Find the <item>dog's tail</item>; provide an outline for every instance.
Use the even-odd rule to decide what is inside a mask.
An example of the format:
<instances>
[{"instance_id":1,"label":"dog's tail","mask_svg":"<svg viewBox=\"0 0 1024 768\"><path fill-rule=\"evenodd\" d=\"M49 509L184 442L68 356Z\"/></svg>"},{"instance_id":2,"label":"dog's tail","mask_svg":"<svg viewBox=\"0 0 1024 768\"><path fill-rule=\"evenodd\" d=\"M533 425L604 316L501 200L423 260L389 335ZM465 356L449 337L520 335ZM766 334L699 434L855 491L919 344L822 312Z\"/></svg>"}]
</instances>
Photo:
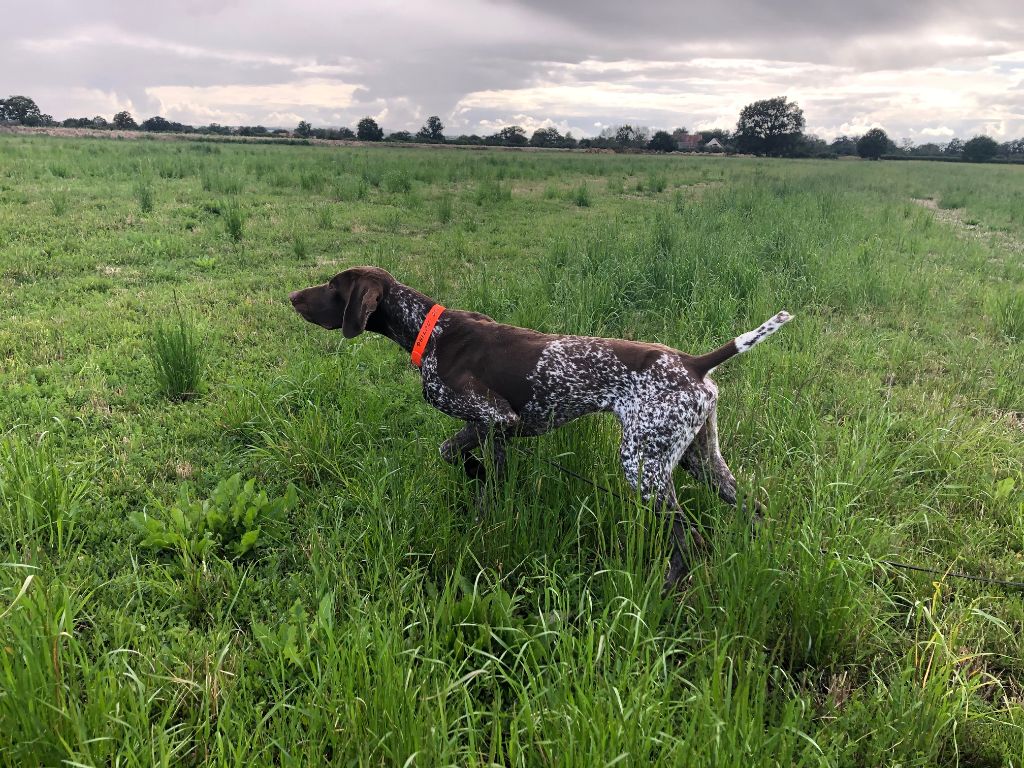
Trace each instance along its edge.
<instances>
[{"instance_id":1,"label":"dog's tail","mask_svg":"<svg viewBox=\"0 0 1024 768\"><path fill-rule=\"evenodd\" d=\"M689 367L697 374L702 377L735 355L749 350L769 336L774 333L793 317L786 311L781 311L756 329L742 334L726 344L711 352L691 359L688 363Z\"/></svg>"}]
</instances>

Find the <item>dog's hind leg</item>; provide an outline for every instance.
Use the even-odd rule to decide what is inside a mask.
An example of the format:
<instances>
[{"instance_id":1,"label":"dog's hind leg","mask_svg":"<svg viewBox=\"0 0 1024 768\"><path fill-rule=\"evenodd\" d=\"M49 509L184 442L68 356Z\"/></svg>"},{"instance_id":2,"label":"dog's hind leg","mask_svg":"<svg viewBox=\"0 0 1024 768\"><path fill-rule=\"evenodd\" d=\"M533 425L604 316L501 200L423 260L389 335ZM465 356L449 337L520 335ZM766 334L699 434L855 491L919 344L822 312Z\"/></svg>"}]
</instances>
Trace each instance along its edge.
<instances>
[{"instance_id":1,"label":"dog's hind leg","mask_svg":"<svg viewBox=\"0 0 1024 768\"><path fill-rule=\"evenodd\" d=\"M706 483L715 490L721 499L730 505L737 506L737 480L722 456L718 440L717 423L717 404L713 403L707 419L683 455L681 465L698 480ZM755 521L762 517L764 510L760 503L753 499L745 500L744 507L753 507L751 514Z\"/></svg>"},{"instance_id":2,"label":"dog's hind leg","mask_svg":"<svg viewBox=\"0 0 1024 768\"><path fill-rule=\"evenodd\" d=\"M671 473L694 434L694 429L688 427L685 418L679 409L666 408L659 411L663 416L653 424L650 410L645 413L646 419L622 417L623 432L620 450L622 465L628 482L639 491L644 501L655 502L658 512L665 516L670 531L671 549L664 588L669 589L688 572L688 562L694 548L701 549L706 545L699 532L687 522L684 511L677 501Z\"/></svg>"}]
</instances>

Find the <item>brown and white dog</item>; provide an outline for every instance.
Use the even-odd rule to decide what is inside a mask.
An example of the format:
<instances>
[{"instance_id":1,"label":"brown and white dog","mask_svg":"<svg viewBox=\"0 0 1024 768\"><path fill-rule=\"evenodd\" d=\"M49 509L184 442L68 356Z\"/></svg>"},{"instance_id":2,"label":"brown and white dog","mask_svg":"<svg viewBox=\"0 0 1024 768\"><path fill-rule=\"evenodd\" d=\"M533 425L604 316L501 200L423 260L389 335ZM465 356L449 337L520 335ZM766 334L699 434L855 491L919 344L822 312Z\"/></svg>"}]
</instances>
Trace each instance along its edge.
<instances>
[{"instance_id":1,"label":"brown and white dog","mask_svg":"<svg viewBox=\"0 0 1024 768\"><path fill-rule=\"evenodd\" d=\"M590 412L613 412L622 424L621 461L627 480L643 497L671 515L673 548L666 584L674 583L684 571L687 536L672 480L672 471L679 462L693 475L711 485L725 502L736 505L736 481L719 450L716 415L717 387L707 374L737 353L746 352L792 318L784 311L708 354L692 356L663 345L615 339L545 334L529 329L502 324L475 312L439 308L428 296L400 283L383 269L368 266L348 269L326 283L290 293L292 305L305 319L330 330L341 329L347 339L368 330L386 336L419 359L425 400L439 410L466 423L462 429L440 446L441 455L450 463L461 463L470 477L483 478L483 463L470 454L491 435L498 469L503 465L505 439L539 435Z\"/></svg>"}]
</instances>

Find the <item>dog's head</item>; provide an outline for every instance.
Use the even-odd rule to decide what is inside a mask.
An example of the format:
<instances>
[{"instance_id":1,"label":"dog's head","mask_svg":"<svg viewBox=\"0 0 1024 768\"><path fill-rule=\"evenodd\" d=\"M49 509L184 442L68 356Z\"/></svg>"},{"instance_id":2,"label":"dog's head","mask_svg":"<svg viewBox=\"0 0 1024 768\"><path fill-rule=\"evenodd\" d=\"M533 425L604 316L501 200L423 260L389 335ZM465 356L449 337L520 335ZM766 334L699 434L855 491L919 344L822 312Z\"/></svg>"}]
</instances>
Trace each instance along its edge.
<instances>
[{"instance_id":1,"label":"dog's head","mask_svg":"<svg viewBox=\"0 0 1024 768\"><path fill-rule=\"evenodd\" d=\"M387 293L388 288L396 281L389 273L377 267L364 266L350 268L336 275L327 283L292 292L289 297L294 309L307 320L330 330L341 328L346 338L353 338L365 330L369 319Z\"/></svg>"}]
</instances>

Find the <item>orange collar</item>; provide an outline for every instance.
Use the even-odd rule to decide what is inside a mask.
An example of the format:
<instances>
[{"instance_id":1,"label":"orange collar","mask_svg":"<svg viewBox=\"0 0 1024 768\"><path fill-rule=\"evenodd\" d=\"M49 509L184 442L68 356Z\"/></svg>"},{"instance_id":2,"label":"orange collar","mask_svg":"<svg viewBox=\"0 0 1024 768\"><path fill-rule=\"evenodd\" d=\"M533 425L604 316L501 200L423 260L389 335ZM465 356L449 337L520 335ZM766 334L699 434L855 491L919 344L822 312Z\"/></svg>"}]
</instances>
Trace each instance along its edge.
<instances>
[{"instance_id":1,"label":"orange collar","mask_svg":"<svg viewBox=\"0 0 1024 768\"><path fill-rule=\"evenodd\" d=\"M420 367L422 360L422 356L433 330L441 314L445 311L445 307L439 304L435 304L430 309L418 333L411 352L411 363L417 367Z\"/></svg>"}]
</instances>

